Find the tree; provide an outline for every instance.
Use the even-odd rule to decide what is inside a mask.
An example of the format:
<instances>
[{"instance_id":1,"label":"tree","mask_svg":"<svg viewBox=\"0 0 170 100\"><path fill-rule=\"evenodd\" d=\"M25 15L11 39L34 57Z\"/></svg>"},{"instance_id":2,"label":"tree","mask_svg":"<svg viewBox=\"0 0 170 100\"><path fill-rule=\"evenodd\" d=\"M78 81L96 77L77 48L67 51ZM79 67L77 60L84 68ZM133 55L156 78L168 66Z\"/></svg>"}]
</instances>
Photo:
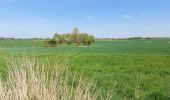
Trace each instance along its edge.
<instances>
[{"instance_id":1,"label":"tree","mask_svg":"<svg viewBox=\"0 0 170 100\"><path fill-rule=\"evenodd\" d=\"M53 37L53 39L57 40L59 44L62 44L64 42L64 38L63 35L56 33L55 33Z\"/></svg>"},{"instance_id":2,"label":"tree","mask_svg":"<svg viewBox=\"0 0 170 100\"><path fill-rule=\"evenodd\" d=\"M81 43L82 41L83 45L90 46L91 44L94 40L93 41L93 36L91 36L86 33L85 33L81 35Z\"/></svg>"},{"instance_id":3,"label":"tree","mask_svg":"<svg viewBox=\"0 0 170 100\"><path fill-rule=\"evenodd\" d=\"M78 28L74 28L72 31L72 38L73 42L77 43L77 45L80 45L80 33Z\"/></svg>"},{"instance_id":4,"label":"tree","mask_svg":"<svg viewBox=\"0 0 170 100\"><path fill-rule=\"evenodd\" d=\"M55 33L53 37L53 39L49 40L48 44L51 45L56 45L64 43L70 44L75 43L78 45L84 44L82 45L89 45L87 46L91 45L91 43L95 42L95 40L94 36L90 35L87 33L80 33L79 29L78 28L74 28L71 33L67 33L61 34Z\"/></svg>"},{"instance_id":5,"label":"tree","mask_svg":"<svg viewBox=\"0 0 170 100\"><path fill-rule=\"evenodd\" d=\"M91 35L90 37L93 43L95 42L95 37Z\"/></svg>"},{"instance_id":6,"label":"tree","mask_svg":"<svg viewBox=\"0 0 170 100\"><path fill-rule=\"evenodd\" d=\"M68 43L69 44L73 43L72 42L72 35L69 33L63 34L64 36L64 42Z\"/></svg>"}]
</instances>

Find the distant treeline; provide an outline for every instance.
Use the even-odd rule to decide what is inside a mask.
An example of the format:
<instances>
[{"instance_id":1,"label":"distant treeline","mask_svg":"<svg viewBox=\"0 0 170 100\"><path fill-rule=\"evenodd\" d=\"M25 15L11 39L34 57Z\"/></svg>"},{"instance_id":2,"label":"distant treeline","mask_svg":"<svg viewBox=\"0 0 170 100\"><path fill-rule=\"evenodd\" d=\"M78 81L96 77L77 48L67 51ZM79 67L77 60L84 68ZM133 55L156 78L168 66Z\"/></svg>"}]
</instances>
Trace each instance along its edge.
<instances>
[{"instance_id":1,"label":"distant treeline","mask_svg":"<svg viewBox=\"0 0 170 100\"><path fill-rule=\"evenodd\" d=\"M50 38L12 38L0 37L0 40L45 40Z\"/></svg>"},{"instance_id":2,"label":"distant treeline","mask_svg":"<svg viewBox=\"0 0 170 100\"><path fill-rule=\"evenodd\" d=\"M141 40L144 39L142 40L149 39L170 39L170 37L130 37L128 38L97 38L94 40Z\"/></svg>"},{"instance_id":3,"label":"distant treeline","mask_svg":"<svg viewBox=\"0 0 170 100\"><path fill-rule=\"evenodd\" d=\"M0 40L51 40L56 39L59 44L64 43L64 42L70 44L68 43L73 43L77 42L75 43L79 42L83 42L83 36L85 41L85 35L86 37L86 42L90 36L93 43L95 40L126 40L124 39L129 40L133 40L148 39L170 39L170 37L137 37L121 38L94 38L94 36L90 35L87 33L82 33L74 34L73 35L74 31L71 33L67 33L63 34L55 33L52 39L50 38L21 38L5 37L0 37ZM79 41L75 40L78 39L79 39ZM78 36L78 38L74 38L76 37Z\"/></svg>"},{"instance_id":4,"label":"distant treeline","mask_svg":"<svg viewBox=\"0 0 170 100\"><path fill-rule=\"evenodd\" d=\"M170 39L169 37L131 37L126 39L132 40L136 40L145 39Z\"/></svg>"},{"instance_id":5,"label":"distant treeline","mask_svg":"<svg viewBox=\"0 0 170 100\"><path fill-rule=\"evenodd\" d=\"M0 40L15 40L17 38L10 38L0 37Z\"/></svg>"}]
</instances>

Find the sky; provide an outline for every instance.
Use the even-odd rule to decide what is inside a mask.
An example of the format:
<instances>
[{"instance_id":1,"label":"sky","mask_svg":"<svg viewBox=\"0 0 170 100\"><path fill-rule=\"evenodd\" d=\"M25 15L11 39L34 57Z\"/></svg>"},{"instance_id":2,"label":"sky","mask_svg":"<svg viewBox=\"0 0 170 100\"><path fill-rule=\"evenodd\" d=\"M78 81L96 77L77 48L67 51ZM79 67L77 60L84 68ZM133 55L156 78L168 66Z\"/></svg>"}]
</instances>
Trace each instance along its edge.
<instances>
[{"instance_id":1,"label":"sky","mask_svg":"<svg viewBox=\"0 0 170 100\"><path fill-rule=\"evenodd\" d=\"M0 37L4 37L27 38L39 38L52 37L54 33L64 33L69 32L75 27L79 28L80 31L89 33L99 38L103 37L104 38L114 38L135 37L139 36L144 37L170 37L170 0L0 0Z\"/></svg>"}]
</instances>

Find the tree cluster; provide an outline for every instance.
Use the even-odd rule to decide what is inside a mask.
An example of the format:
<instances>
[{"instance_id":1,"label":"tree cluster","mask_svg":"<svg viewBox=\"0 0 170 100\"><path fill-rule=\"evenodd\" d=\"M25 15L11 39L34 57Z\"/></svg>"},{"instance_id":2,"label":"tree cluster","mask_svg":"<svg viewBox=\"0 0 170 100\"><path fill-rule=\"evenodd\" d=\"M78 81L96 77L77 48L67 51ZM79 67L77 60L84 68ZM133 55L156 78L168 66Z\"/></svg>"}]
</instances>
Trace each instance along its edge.
<instances>
[{"instance_id":1,"label":"tree cluster","mask_svg":"<svg viewBox=\"0 0 170 100\"><path fill-rule=\"evenodd\" d=\"M54 46L64 43L70 44L74 43L78 46L81 45L90 46L94 41L95 43L95 39L94 36L90 35L87 33L80 33L78 29L76 28L74 28L71 33L60 34L56 33L55 33L52 40L51 38L48 42L48 43L50 46Z\"/></svg>"}]
</instances>

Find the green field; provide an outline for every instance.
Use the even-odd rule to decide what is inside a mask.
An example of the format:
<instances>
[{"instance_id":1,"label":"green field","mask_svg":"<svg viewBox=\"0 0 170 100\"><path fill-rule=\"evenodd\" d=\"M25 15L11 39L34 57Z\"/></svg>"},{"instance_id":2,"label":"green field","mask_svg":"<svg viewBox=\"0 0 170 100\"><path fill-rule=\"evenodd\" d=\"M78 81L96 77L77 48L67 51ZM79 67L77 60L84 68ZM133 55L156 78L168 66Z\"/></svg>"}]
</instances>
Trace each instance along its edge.
<instances>
[{"instance_id":1,"label":"green field","mask_svg":"<svg viewBox=\"0 0 170 100\"><path fill-rule=\"evenodd\" d=\"M73 73L76 72L81 74L86 77L93 77L97 83L97 86L102 87L103 94L104 93L111 88L114 91L113 98L117 100L123 99L124 100L130 99L134 100L138 99L155 100L170 100L170 39L151 39L147 40L144 39L140 40L123 40L101 41L97 41L89 47L78 47L75 45L70 45L64 44L57 47L44 47L44 41L40 40L0 40L0 65L1 69L0 69L3 74L2 76L5 77L6 75L5 71L6 67L6 58L13 56L18 57L22 57L23 55L32 56L38 57L40 59L44 59L48 58L51 63L59 62L67 64Z\"/></svg>"}]
</instances>

